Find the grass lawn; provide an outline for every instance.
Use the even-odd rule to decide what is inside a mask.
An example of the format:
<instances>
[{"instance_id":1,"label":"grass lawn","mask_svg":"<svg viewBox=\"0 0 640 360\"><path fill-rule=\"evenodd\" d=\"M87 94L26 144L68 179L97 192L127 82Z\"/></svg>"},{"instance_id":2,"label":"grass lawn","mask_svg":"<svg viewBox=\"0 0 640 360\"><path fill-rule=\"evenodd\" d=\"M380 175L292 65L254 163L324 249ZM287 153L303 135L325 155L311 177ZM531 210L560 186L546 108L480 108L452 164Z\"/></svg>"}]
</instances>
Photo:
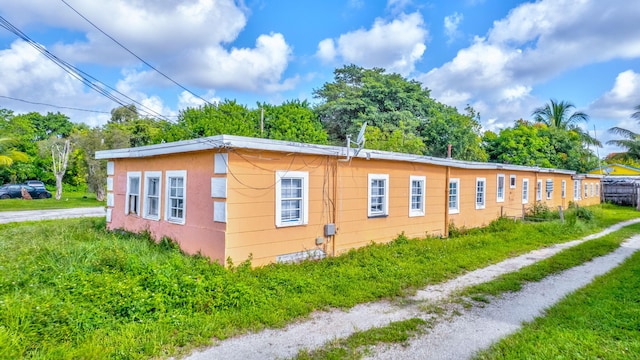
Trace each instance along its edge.
<instances>
[{"instance_id":1,"label":"grass lawn","mask_svg":"<svg viewBox=\"0 0 640 360\"><path fill-rule=\"evenodd\" d=\"M622 265L609 273L597 278L594 282L570 295L547 311L545 316L528 323L521 331L504 339L487 350L478 355L477 359L639 359L640 356L640 251L636 253Z\"/></svg>"},{"instance_id":2,"label":"grass lawn","mask_svg":"<svg viewBox=\"0 0 640 360\"><path fill-rule=\"evenodd\" d=\"M474 230L457 238L411 240L402 236L390 243L351 251L339 257L293 265L271 265L255 269L245 263L226 268L200 257L185 256L170 242L155 244L144 237L105 232L103 219L77 219L0 225L0 340L0 358L133 358L168 357L211 342L212 338L223 338L251 330L283 325L314 310L330 307L349 307L362 302L403 295L415 288L442 281L472 270L536 248L581 237L617 222L636 217L638 213L628 208L603 206L592 208L596 218L587 223L577 219L561 223L522 224L507 220L499 221L483 230Z\"/></svg>"},{"instance_id":3,"label":"grass lawn","mask_svg":"<svg viewBox=\"0 0 640 360\"><path fill-rule=\"evenodd\" d=\"M91 193L75 192L63 192L61 200L55 200L55 190L52 198L48 199L25 200L21 199L6 199L0 200L0 211L40 210L49 209L60 209L84 207L90 207L105 206L106 202L101 202L96 200L95 194Z\"/></svg>"}]
</instances>

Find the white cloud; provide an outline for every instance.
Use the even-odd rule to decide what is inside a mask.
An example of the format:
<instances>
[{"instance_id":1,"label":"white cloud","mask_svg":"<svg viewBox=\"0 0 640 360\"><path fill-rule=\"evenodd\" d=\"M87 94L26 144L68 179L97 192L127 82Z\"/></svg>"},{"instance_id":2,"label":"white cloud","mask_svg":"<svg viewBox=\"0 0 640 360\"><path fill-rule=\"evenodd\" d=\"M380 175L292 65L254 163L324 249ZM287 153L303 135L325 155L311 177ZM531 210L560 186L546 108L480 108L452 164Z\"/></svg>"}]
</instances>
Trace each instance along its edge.
<instances>
[{"instance_id":1,"label":"white cloud","mask_svg":"<svg viewBox=\"0 0 640 360\"><path fill-rule=\"evenodd\" d=\"M620 118L628 118L634 111L634 107L640 105L640 74L631 70L627 70L618 74L612 89L605 93L591 104L588 112L594 116L611 119Z\"/></svg>"},{"instance_id":2,"label":"white cloud","mask_svg":"<svg viewBox=\"0 0 640 360\"><path fill-rule=\"evenodd\" d=\"M291 50L281 34L260 35L254 48L230 47L247 24L246 10L241 3L233 0L194 0L181 2L148 0L114 0L109 1L68 1L73 7L99 27L133 52L175 80L190 87L214 88L223 87L236 90L257 91L286 87L291 80L280 82L289 60ZM107 66L126 66L139 71L140 62L61 3L47 0L25 0L4 5L7 0L0 0L4 11L22 25L44 24L85 34L69 42L52 45L52 52L65 60L75 64L89 63ZM148 70L140 79L158 85L174 85Z\"/></svg>"},{"instance_id":3,"label":"white cloud","mask_svg":"<svg viewBox=\"0 0 640 360\"><path fill-rule=\"evenodd\" d=\"M531 94L534 86L545 82L568 70L575 69L585 65L616 59L640 58L640 29L637 25L637 20L640 16L640 8L622 0L607 2L592 0L542 0L523 4L511 10L505 18L495 22L485 37L477 37L469 47L460 50L452 60L417 77L431 90L434 97L453 106L462 107L468 103L484 102L489 106L485 116L491 119L496 118L495 123L511 124L514 119L529 116L532 109L543 101L536 101Z\"/></svg>"},{"instance_id":4,"label":"white cloud","mask_svg":"<svg viewBox=\"0 0 640 360\"><path fill-rule=\"evenodd\" d=\"M196 108L205 105L205 101L201 99L186 91L184 91L179 94L178 101L178 109L181 110L188 108ZM215 96L215 91L211 91L201 97L213 104L219 103L221 99Z\"/></svg>"},{"instance_id":5,"label":"white cloud","mask_svg":"<svg viewBox=\"0 0 640 360\"><path fill-rule=\"evenodd\" d=\"M334 60L336 56L336 50L334 40L329 38L323 40L318 44L318 48L317 55L323 62L330 62Z\"/></svg>"},{"instance_id":6,"label":"white cloud","mask_svg":"<svg viewBox=\"0 0 640 360\"><path fill-rule=\"evenodd\" d=\"M97 109L103 111L108 111L112 103L105 98L92 92L85 92L81 83L45 57L22 40L15 40L8 49L0 50L0 73L3 79L0 83L0 95L8 96L18 99L46 104L56 105L54 106L37 106L15 101L5 104L6 98L0 106L12 109L17 113L23 113L31 111L39 111L43 113L60 111L68 115L73 122L84 122L92 126L103 124L109 119L109 114L101 114L72 110L65 108ZM55 106L66 107L62 109Z\"/></svg>"},{"instance_id":7,"label":"white cloud","mask_svg":"<svg viewBox=\"0 0 640 360\"><path fill-rule=\"evenodd\" d=\"M325 61L338 56L348 63L352 63L365 67L382 67L391 72L397 72L404 75L411 73L415 68L416 62L420 60L426 48L427 31L420 13L402 14L392 21L387 22L380 18L376 19L370 30L361 29L341 35L335 42L331 39L322 40L319 44L318 56Z\"/></svg>"},{"instance_id":8,"label":"white cloud","mask_svg":"<svg viewBox=\"0 0 640 360\"><path fill-rule=\"evenodd\" d=\"M456 12L453 14L444 18L444 26L445 34L448 38L447 42L452 43L456 39L462 35L458 29L458 27L463 19L463 15Z\"/></svg>"}]
</instances>

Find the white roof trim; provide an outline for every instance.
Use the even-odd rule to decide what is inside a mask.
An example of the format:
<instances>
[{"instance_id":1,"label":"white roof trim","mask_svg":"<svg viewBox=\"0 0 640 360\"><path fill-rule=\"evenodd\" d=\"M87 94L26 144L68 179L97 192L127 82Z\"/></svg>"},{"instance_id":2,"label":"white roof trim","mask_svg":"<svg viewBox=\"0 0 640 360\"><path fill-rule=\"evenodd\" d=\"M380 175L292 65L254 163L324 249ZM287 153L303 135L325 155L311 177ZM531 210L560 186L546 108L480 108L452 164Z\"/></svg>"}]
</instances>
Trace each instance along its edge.
<instances>
[{"instance_id":1,"label":"white roof trim","mask_svg":"<svg viewBox=\"0 0 640 360\"><path fill-rule=\"evenodd\" d=\"M235 148L281 152L346 157L347 153L346 147L310 144L295 142L227 135L216 135L216 136L131 148L99 151L95 152L95 159L137 158L216 149ZM530 171L548 173L575 174L575 171L505 164L466 161L376 150L363 149L355 156L355 149L351 149L352 157L375 160L387 160L429 164L455 167L464 169Z\"/></svg>"}]
</instances>

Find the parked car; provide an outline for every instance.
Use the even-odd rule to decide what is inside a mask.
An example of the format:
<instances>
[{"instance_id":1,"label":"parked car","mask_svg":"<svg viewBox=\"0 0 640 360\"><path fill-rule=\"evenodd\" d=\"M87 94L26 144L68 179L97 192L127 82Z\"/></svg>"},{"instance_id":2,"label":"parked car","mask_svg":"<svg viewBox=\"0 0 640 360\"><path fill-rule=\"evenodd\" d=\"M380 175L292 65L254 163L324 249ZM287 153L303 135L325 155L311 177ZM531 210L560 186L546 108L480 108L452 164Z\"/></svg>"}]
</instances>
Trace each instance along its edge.
<instances>
[{"instance_id":1,"label":"parked car","mask_svg":"<svg viewBox=\"0 0 640 360\"><path fill-rule=\"evenodd\" d=\"M52 194L44 188L37 188L32 186L21 184L9 184L0 187L0 199L18 198L22 198L22 193L21 191L23 187L30 195L34 199L40 199L51 198Z\"/></svg>"},{"instance_id":2,"label":"parked car","mask_svg":"<svg viewBox=\"0 0 640 360\"><path fill-rule=\"evenodd\" d=\"M24 183L27 185L37 188L45 189L45 185L42 181L36 180L28 180Z\"/></svg>"}]
</instances>

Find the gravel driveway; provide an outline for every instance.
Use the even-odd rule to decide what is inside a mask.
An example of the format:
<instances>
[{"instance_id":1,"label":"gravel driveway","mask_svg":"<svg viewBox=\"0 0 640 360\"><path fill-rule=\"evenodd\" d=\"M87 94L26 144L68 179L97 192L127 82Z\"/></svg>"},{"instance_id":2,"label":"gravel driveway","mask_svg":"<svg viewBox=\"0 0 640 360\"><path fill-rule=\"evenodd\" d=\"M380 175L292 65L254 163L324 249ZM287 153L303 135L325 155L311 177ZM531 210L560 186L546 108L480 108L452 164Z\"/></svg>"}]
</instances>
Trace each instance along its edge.
<instances>
[{"instance_id":1,"label":"gravel driveway","mask_svg":"<svg viewBox=\"0 0 640 360\"><path fill-rule=\"evenodd\" d=\"M640 218L617 224L601 232L582 239L537 250L467 274L447 282L431 286L417 292L410 306L384 301L359 305L347 310L316 311L307 319L289 325L282 329L270 329L227 339L205 350L195 352L186 358L190 360L221 359L239 359L243 360L289 358L294 356L302 349L315 349L334 339L347 337L357 331L384 326L391 322L417 317L428 319L433 316L420 310L420 305L446 298L459 289L491 280L502 274L514 271L551 256L564 249L601 236L631 224L640 222ZM626 242L615 252L584 264L538 283L530 284L521 291L494 302L482 309L473 309L462 315L438 324L425 335L413 340L408 348L394 347L380 350L374 358L391 359L464 359L502 337L519 329L521 322L532 319L567 294L591 282L595 276L605 273L617 265L640 247L640 237L634 237Z\"/></svg>"}]
</instances>

